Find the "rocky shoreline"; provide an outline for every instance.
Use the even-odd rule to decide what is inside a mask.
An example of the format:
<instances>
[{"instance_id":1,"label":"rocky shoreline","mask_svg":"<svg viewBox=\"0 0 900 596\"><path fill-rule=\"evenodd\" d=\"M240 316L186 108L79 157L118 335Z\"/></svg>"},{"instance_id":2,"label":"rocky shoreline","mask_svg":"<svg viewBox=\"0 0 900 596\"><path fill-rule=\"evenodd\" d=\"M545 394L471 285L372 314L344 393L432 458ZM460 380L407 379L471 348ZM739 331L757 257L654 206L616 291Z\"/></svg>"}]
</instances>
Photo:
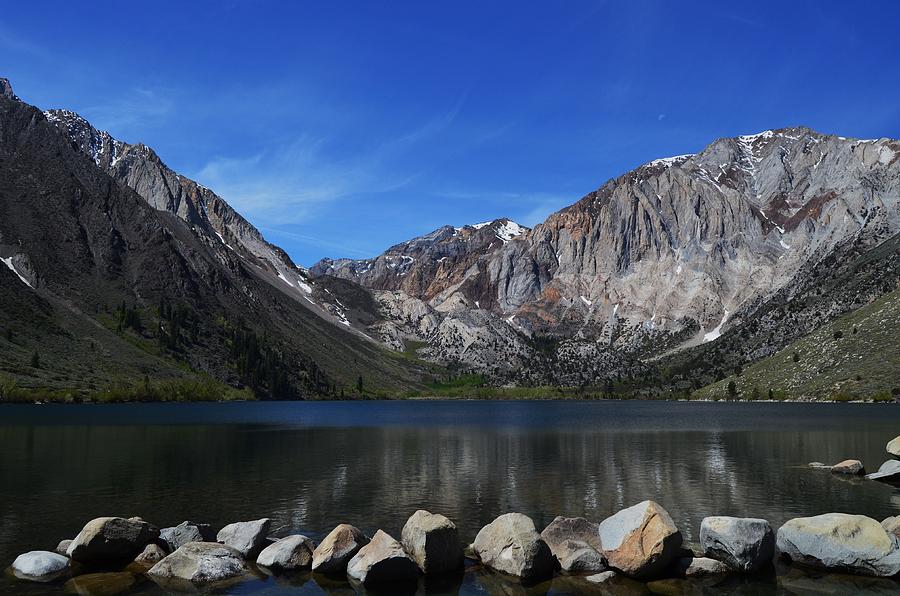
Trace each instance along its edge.
<instances>
[{"instance_id":1,"label":"rocky shoreline","mask_svg":"<svg viewBox=\"0 0 900 596\"><path fill-rule=\"evenodd\" d=\"M775 531L766 519L723 516L706 516L700 523L699 546L686 549L681 532L663 506L649 499L624 509L597 523L578 517L557 517L539 533L532 519L521 513L505 513L480 529L467 547L452 519L420 509L407 518L398 539L379 529L371 537L349 523L336 526L318 543L303 535L273 536L270 518L232 523L217 530L207 524L189 521L161 529L139 517L100 517L87 522L75 538L61 541L54 550L35 550L19 555L7 571L19 580L48 584L65 582L65 591L94 594L98 586L104 594L127 592L140 581L151 580L165 590L190 591L221 588L253 578L310 572L324 578L338 576L356 589L390 589L391 593L413 592L420 577L447 577L476 564L523 585L534 585L564 574L579 593L620 584L641 584L652 592L667 593L668 582L686 579L734 576L771 578L776 563L821 571L881 578L900 578L900 516L879 521L859 514L833 513L790 519ZM847 460L834 466L817 465L833 472L858 475L865 471L859 460ZM900 440L899 436L886 445L892 459L881 467L900 470ZM875 473L875 479L893 478Z\"/></svg>"}]
</instances>

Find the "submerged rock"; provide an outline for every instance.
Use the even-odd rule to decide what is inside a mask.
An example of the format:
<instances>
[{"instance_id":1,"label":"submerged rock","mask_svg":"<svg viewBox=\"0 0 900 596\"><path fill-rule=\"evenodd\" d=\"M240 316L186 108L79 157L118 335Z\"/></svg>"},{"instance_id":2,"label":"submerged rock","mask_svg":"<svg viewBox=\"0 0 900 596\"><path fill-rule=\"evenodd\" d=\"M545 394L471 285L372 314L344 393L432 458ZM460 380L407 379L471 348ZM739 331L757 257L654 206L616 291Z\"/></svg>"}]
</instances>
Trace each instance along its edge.
<instances>
[{"instance_id":1,"label":"submerged rock","mask_svg":"<svg viewBox=\"0 0 900 596\"><path fill-rule=\"evenodd\" d=\"M240 552L223 544L208 542L192 542L184 545L155 565L147 572L149 576L164 583L169 580L178 580L198 585L221 582L245 575L249 570Z\"/></svg>"},{"instance_id":2,"label":"submerged rock","mask_svg":"<svg viewBox=\"0 0 900 596\"><path fill-rule=\"evenodd\" d=\"M754 572L771 563L775 553L775 536L769 523L765 519L712 516L702 519L700 531L700 543L705 555L723 562L733 569L744 572Z\"/></svg>"},{"instance_id":3,"label":"submerged rock","mask_svg":"<svg viewBox=\"0 0 900 596\"><path fill-rule=\"evenodd\" d=\"M348 563L362 547L369 543L369 539L357 527L347 524L340 524L329 533L316 548L313 553L312 570L321 573L343 573L346 569Z\"/></svg>"},{"instance_id":4,"label":"submerged rock","mask_svg":"<svg viewBox=\"0 0 900 596\"><path fill-rule=\"evenodd\" d=\"M892 481L896 481L900 480L900 461L896 460L887 460L882 464L877 472L866 475L865 478L871 480Z\"/></svg>"},{"instance_id":5,"label":"submerged rock","mask_svg":"<svg viewBox=\"0 0 900 596\"><path fill-rule=\"evenodd\" d=\"M352 578L367 585L391 582L411 582L415 583L418 577L419 569L415 561L403 549L401 544L382 530L378 530L369 543L362 547L347 565L347 575Z\"/></svg>"},{"instance_id":6,"label":"submerged rock","mask_svg":"<svg viewBox=\"0 0 900 596\"><path fill-rule=\"evenodd\" d=\"M569 518L558 516L541 532L541 537L547 544L562 569L569 572L596 572L603 571L607 568L601 552L602 547L599 535L599 525L581 517Z\"/></svg>"},{"instance_id":7,"label":"submerged rock","mask_svg":"<svg viewBox=\"0 0 900 596\"><path fill-rule=\"evenodd\" d=\"M864 466L860 460L848 459L831 466L831 472L835 473L853 475L860 475L865 473Z\"/></svg>"},{"instance_id":8,"label":"submerged rock","mask_svg":"<svg viewBox=\"0 0 900 596\"><path fill-rule=\"evenodd\" d=\"M101 517L88 522L67 548L67 555L76 561L88 563L99 563L115 561L130 560L136 556L150 543L159 537L159 532L140 518L125 519L120 517Z\"/></svg>"},{"instance_id":9,"label":"submerged rock","mask_svg":"<svg viewBox=\"0 0 900 596\"><path fill-rule=\"evenodd\" d=\"M65 591L86 596L110 596L129 592L138 581L138 577L134 574L129 572L106 572L102 573L94 573L76 576L65 583Z\"/></svg>"},{"instance_id":10,"label":"submerged rock","mask_svg":"<svg viewBox=\"0 0 900 596\"><path fill-rule=\"evenodd\" d=\"M270 525L270 518L263 518L257 520L233 523L225 526L217 534L217 542L224 544L240 552L244 557L253 558L268 545L267 535Z\"/></svg>"},{"instance_id":11,"label":"submerged rock","mask_svg":"<svg viewBox=\"0 0 900 596\"><path fill-rule=\"evenodd\" d=\"M436 574L455 570L462 567L464 555L457 528L453 522L443 515L430 513L424 510L417 510L407 521L402 530L401 539L403 547L425 574Z\"/></svg>"},{"instance_id":12,"label":"submerged rock","mask_svg":"<svg viewBox=\"0 0 900 596\"><path fill-rule=\"evenodd\" d=\"M653 578L663 572L679 553L682 543L682 535L665 509L653 501L648 500L622 510L600 523L599 532L604 555L609 566L627 575L641 579Z\"/></svg>"},{"instance_id":13,"label":"submerged rock","mask_svg":"<svg viewBox=\"0 0 900 596\"><path fill-rule=\"evenodd\" d=\"M897 537L890 534L876 521L865 516L839 513L830 513L817 516L789 520L777 531L777 546L782 555L795 562L818 568L877 576L890 576L900 573L900 542Z\"/></svg>"},{"instance_id":14,"label":"submerged rock","mask_svg":"<svg viewBox=\"0 0 900 596\"><path fill-rule=\"evenodd\" d=\"M210 525L188 521L184 521L176 526L164 528L160 531L160 539L164 541L168 546L169 550L173 552L185 544L192 542L212 542L216 541L216 532L214 532Z\"/></svg>"},{"instance_id":15,"label":"submerged rock","mask_svg":"<svg viewBox=\"0 0 900 596\"><path fill-rule=\"evenodd\" d=\"M47 551L31 551L20 555L15 559L11 567L13 574L20 579L39 582L49 582L65 575L70 571L70 558L59 554Z\"/></svg>"},{"instance_id":16,"label":"submerged rock","mask_svg":"<svg viewBox=\"0 0 900 596\"><path fill-rule=\"evenodd\" d=\"M551 576L556 566L553 556L548 546L537 532L533 522L529 517L519 513L508 513L498 517L479 531L474 542L474 548L483 564L496 570L530 581L540 580Z\"/></svg>"},{"instance_id":17,"label":"submerged rock","mask_svg":"<svg viewBox=\"0 0 900 596\"><path fill-rule=\"evenodd\" d=\"M281 539L263 549L256 560L258 565L272 569L290 571L290 570L305 569L311 567L315 545L311 539L302 535L292 535Z\"/></svg>"},{"instance_id":18,"label":"submerged rock","mask_svg":"<svg viewBox=\"0 0 900 596\"><path fill-rule=\"evenodd\" d=\"M829 469L832 467L828 465L821 462L810 462L808 465L809 467L817 469Z\"/></svg>"}]
</instances>

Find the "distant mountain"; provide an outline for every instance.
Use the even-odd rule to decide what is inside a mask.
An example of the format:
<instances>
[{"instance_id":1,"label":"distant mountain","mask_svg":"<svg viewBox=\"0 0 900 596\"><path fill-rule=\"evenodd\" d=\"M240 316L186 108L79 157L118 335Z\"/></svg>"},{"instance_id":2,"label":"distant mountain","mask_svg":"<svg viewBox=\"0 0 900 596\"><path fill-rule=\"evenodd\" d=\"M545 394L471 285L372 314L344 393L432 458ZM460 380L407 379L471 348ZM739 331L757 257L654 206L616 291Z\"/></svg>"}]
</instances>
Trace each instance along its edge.
<instances>
[{"instance_id":1,"label":"distant mountain","mask_svg":"<svg viewBox=\"0 0 900 596\"><path fill-rule=\"evenodd\" d=\"M898 284L895 252L878 251L900 231L900 142L891 139L861 140L821 134L806 128L791 128L717 140L698 154L654 160L609 182L534 228L493 243L457 241L450 226L392 248L376 259L361 261L322 261L311 269L312 276L335 275L371 287L400 334L423 345L418 352L428 358L477 370L500 382L599 384L610 378L658 376L658 367L678 351L680 361L690 361L690 354L709 352L704 346L733 330L764 329L765 336L744 339L752 351L736 347L717 357L687 384L723 376L733 363L753 362L842 313L862 306ZM869 255L880 255L858 271L847 272L843 266ZM822 290L838 277L847 283L822 296ZM449 242L453 249L446 254L435 248Z\"/></svg>"},{"instance_id":2,"label":"distant mountain","mask_svg":"<svg viewBox=\"0 0 900 596\"><path fill-rule=\"evenodd\" d=\"M119 142L71 112L52 111L45 114L15 98L7 81L2 80L0 103L0 260L0 375L23 387L45 387L78 394L100 391L113 385L151 384L158 379L211 378L236 387L248 387L263 397L318 397L357 392L360 381L366 393L422 387L431 377L427 369L392 354L318 304L305 273L214 193L169 170L148 147Z\"/></svg>"}]
</instances>

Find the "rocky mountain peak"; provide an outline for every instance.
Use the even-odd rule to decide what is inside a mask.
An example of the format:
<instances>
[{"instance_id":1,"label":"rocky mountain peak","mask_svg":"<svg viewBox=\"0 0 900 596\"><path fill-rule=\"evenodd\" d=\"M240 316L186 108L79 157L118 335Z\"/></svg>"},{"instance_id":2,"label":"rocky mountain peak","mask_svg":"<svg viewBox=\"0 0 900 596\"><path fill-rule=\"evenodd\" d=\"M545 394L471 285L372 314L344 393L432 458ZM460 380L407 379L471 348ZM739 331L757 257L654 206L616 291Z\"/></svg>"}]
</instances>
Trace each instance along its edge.
<instances>
[{"instance_id":1,"label":"rocky mountain peak","mask_svg":"<svg viewBox=\"0 0 900 596\"><path fill-rule=\"evenodd\" d=\"M0 77L0 96L5 98L14 100L19 101L19 99L14 93L11 84L7 78Z\"/></svg>"}]
</instances>

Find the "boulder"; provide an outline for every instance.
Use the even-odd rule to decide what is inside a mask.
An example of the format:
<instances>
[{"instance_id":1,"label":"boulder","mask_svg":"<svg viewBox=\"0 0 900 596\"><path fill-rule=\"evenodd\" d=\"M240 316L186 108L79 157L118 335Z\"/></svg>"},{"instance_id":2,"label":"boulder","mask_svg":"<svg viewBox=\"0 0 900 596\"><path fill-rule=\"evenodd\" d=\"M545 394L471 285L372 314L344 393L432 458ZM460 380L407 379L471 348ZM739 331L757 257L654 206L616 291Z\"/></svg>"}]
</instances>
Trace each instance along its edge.
<instances>
[{"instance_id":1,"label":"boulder","mask_svg":"<svg viewBox=\"0 0 900 596\"><path fill-rule=\"evenodd\" d=\"M900 436L893 439L887 443L886 447L886 451L892 456L896 458L900 459Z\"/></svg>"},{"instance_id":2,"label":"boulder","mask_svg":"<svg viewBox=\"0 0 900 596\"><path fill-rule=\"evenodd\" d=\"M340 524L329 533L316 548L313 553L312 570L321 573L329 574L334 573L343 573L346 569L348 563L369 540L357 527L347 524Z\"/></svg>"},{"instance_id":3,"label":"boulder","mask_svg":"<svg viewBox=\"0 0 900 596\"><path fill-rule=\"evenodd\" d=\"M900 516L895 516L887 518L881 522L882 527L890 534L900 537Z\"/></svg>"},{"instance_id":4,"label":"boulder","mask_svg":"<svg viewBox=\"0 0 900 596\"><path fill-rule=\"evenodd\" d=\"M562 569L568 572L599 572L607 569L605 562L600 552L602 548L599 536L599 525L589 521L581 517L569 518L558 516L541 532L541 537L545 541Z\"/></svg>"},{"instance_id":5,"label":"boulder","mask_svg":"<svg viewBox=\"0 0 900 596\"><path fill-rule=\"evenodd\" d=\"M782 555L792 561L817 568L876 576L890 576L900 573L900 540L888 532L876 521L865 516L840 513L829 513L816 516L789 520L777 531L777 546Z\"/></svg>"},{"instance_id":6,"label":"boulder","mask_svg":"<svg viewBox=\"0 0 900 596\"><path fill-rule=\"evenodd\" d=\"M425 574L437 574L460 569L463 564L463 548L456 525L445 516L418 509L406 522L401 533L401 540L403 547Z\"/></svg>"},{"instance_id":7,"label":"boulder","mask_svg":"<svg viewBox=\"0 0 900 596\"><path fill-rule=\"evenodd\" d=\"M277 541L263 549L256 560L258 565L275 570L282 570L286 571L311 568L315 544L308 537L301 535L291 535Z\"/></svg>"},{"instance_id":8,"label":"boulder","mask_svg":"<svg viewBox=\"0 0 900 596\"><path fill-rule=\"evenodd\" d=\"M56 548L56 552L61 555L66 555L68 549L72 542L72 539L66 539L59 542Z\"/></svg>"},{"instance_id":9,"label":"boulder","mask_svg":"<svg viewBox=\"0 0 900 596\"><path fill-rule=\"evenodd\" d=\"M640 579L651 578L661 573L675 558L679 552L682 544L682 536L669 515L659 504L648 500L625 509L604 520L599 524L599 532L604 556L609 566L627 575Z\"/></svg>"},{"instance_id":10,"label":"boulder","mask_svg":"<svg viewBox=\"0 0 900 596\"><path fill-rule=\"evenodd\" d=\"M137 575L127 572L108 572L79 575L67 581L64 587L66 592L88 596L109 596L129 592L134 587L138 580Z\"/></svg>"},{"instance_id":11,"label":"boulder","mask_svg":"<svg viewBox=\"0 0 900 596\"><path fill-rule=\"evenodd\" d=\"M860 475L865 473L864 467L861 460L849 459L839 462L831 467L831 472L833 473L853 475Z\"/></svg>"},{"instance_id":12,"label":"boulder","mask_svg":"<svg viewBox=\"0 0 900 596\"><path fill-rule=\"evenodd\" d=\"M159 532L144 521L138 518L126 519L119 517L101 517L88 522L67 548L67 555L75 561L87 563L98 563L131 560L140 553L150 543L159 538Z\"/></svg>"},{"instance_id":13,"label":"boulder","mask_svg":"<svg viewBox=\"0 0 900 596\"><path fill-rule=\"evenodd\" d=\"M164 528L160 531L160 539L166 543L170 551L173 552L185 544L192 542L216 542L216 534L212 529L210 525L188 521L184 521L176 526Z\"/></svg>"},{"instance_id":14,"label":"boulder","mask_svg":"<svg viewBox=\"0 0 900 596\"><path fill-rule=\"evenodd\" d=\"M161 547L157 544L152 543L146 546L142 552L134 559L134 562L148 567L154 565L167 556L168 553Z\"/></svg>"},{"instance_id":15,"label":"boulder","mask_svg":"<svg viewBox=\"0 0 900 596\"><path fill-rule=\"evenodd\" d=\"M896 481L900 480L900 461L896 460L887 460L882 464L877 472L865 475L865 479L887 481Z\"/></svg>"},{"instance_id":16,"label":"boulder","mask_svg":"<svg viewBox=\"0 0 900 596\"><path fill-rule=\"evenodd\" d=\"M14 561L11 568L14 575L20 579L39 582L50 582L70 572L70 558L59 554L47 551L31 551L20 555Z\"/></svg>"},{"instance_id":17,"label":"boulder","mask_svg":"<svg viewBox=\"0 0 900 596\"><path fill-rule=\"evenodd\" d=\"M163 583L173 580L199 585L222 582L248 574L249 569L240 552L223 544L210 542L191 542L184 545L152 567L147 573L152 578Z\"/></svg>"},{"instance_id":18,"label":"boulder","mask_svg":"<svg viewBox=\"0 0 900 596\"><path fill-rule=\"evenodd\" d=\"M415 561L403 549L402 545L382 530L378 530L369 543L362 547L350 561L347 566L347 576L367 585L391 582L416 582L418 577L419 569Z\"/></svg>"},{"instance_id":19,"label":"boulder","mask_svg":"<svg viewBox=\"0 0 900 596\"><path fill-rule=\"evenodd\" d=\"M245 557L254 558L269 544L267 537L270 525L270 518L264 518L253 521L238 522L227 525L218 532L216 541L237 550Z\"/></svg>"},{"instance_id":20,"label":"boulder","mask_svg":"<svg viewBox=\"0 0 900 596\"><path fill-rule=\"evenodd\" d=\"M734 571L730 566L723 562L712 558L704 557L682 557L677 560L677 566L679 574L686 578L691 578L711 576L726 575Z\"/></svg>"},{"instance_id":21,"label":"boulder","mask_svg":"<svg viewBox=\"0 0 900 596\"><path fill-rule=\"evenodd\" d=\"M723 562L736 571L754 572L771 563L775 553L775 536L769 523L765 519L719 516L705 517L701 522L700 535L700 543L705 555Z\"/></svg>"},{"instance_id":22,"label":"boulder","mask_svg":"<svg viewBox=\"0 0 900 596\"><path fill-rule=\"evenodd\" d=\"M556 564L550 549L535 529L533 521L528 517L519 513L508 513L498 517L479 531L474 542L474 548L483 564L496 570L521 578L526 581L537 581L551 576L555 570Z\"/></svg>"}]
</instances>

